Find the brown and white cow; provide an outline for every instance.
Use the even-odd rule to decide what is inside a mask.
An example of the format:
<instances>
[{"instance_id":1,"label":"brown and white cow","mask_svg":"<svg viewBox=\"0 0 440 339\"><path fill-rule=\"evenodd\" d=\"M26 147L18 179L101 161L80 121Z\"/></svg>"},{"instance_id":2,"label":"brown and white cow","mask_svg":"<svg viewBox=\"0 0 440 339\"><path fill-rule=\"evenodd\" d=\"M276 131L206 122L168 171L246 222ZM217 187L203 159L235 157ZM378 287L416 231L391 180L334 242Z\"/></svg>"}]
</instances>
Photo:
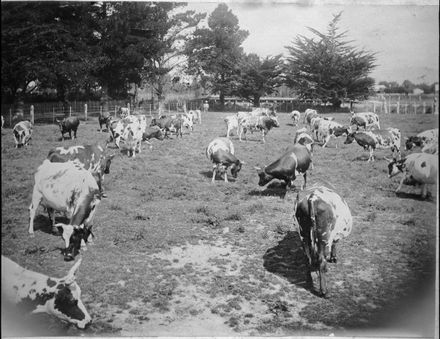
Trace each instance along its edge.
<instances>
[{"instance_id":1,"label":"brown and white cow","mask_svg":"<svg viewBox=\"0 0 440 339\"><path fill-rule=\"evenodd\" d=\"M293 110L289 115L292 120L293 126L297 126L300 120L300 115L301 115L299 111L295 110Z\"/></svg>"},{"instance_id":2,"label":"brown and white cow","mask_svg":"<svg viewBox=\"0 0 440 339\"><path fill-rule=\"evenodd\" d=\"M243 132L247 141L247 135L246 137L247 130L250 130L251 132L259 130L262 134L262 140L265 144L265 137L270 130L274 127L280 127L278 120L276 116L257 116L249 115L238 119L239 127L239 140L242 141L242 136Z\"/></svg>"},{"instance_id":3,"label":"brown and white cow","mask_svg":"<svg viewBox=\"0 0 440 339\"><path fill-rule=\"evenodd\" d=\"M46 159L38 168L34 176L35 180L32 197L32 201L29 207L29 214L30 212L29 234L34 237L34 220L37 209L40 205L44 206L47 210L52 226L52 230L58 234L58 226L63 229L62 235L65 242L65 261L72 260L84 242L83 240L88 241L91 234L92 223L96 208L99 204L101 200L101 194L95 178L90 172L81 167L76 163L70 161L62 163L53 163ZM69 224L55 223L55 219L53 215L54 211L66 212L70 219Z\"/></svg>"},{"instance_id":4,"label":"brown and white cow","mask_svg":"<svg viewBox=\"0 0 440 339\"><path fill-rule=\"evenodd\" d=\"M396 191L396 193L400 192L403 185L415 185L421 187L421 195L424 200L428 193L428 186L437 184L438 177L438 155L436 155L425 153L413 153L408 155L404 159L398 160L394 159L388 163L388 168L389 178L393 177L398 174L403 173L404 175Z\"/></svg>"},{"instance_id":5,"label":"brown and white cow","mask_svg":"<svg viewBox=\"0 0 440 339\"><path fill-rule=\"evenodd\" d=\"M50 162L63 162L72 161L78 163L79 166L91 172L97 180L101 193L103 193L102 186L105 174L109 174L111 162L115 155L116 154L107 154L105 150L101 146L92 144L94 145L82 145L67 147L57 147L50 150L47 157Z\"/></svg>"},{"instance_id":6,"label":"brown and white cow","mask_svg":"<svg viewBox=\"0 0 440 339\"><path fill-rule=\"evenodd\" d=\"M420 133L415 136L411 136L405 139L405 150L410 150L416 147L419 147L423 153L438 154L438 128L432 129L424 131Z\"/></svg>"},{"instance_id":7,"label":"brown and white cow","mask_svg":"<svg viewBox=\"0 0 440 339\"><path fill-rule=\"evenodd\" d=\"M81 299L81 290L75 279L75 273L80 265L82 260L81 258L74 264L65 277L61 278L55 278L23 268L12 260L2 255L2 271L1 278L2 302L12 306L16 306L21 311L32 314L42 313L46 313L68 323L76 325L78 328L83 329L91 323L91 318L84 305Z\"/></svg>"},{"instance_id":8,"label":"brown and white cow","mask_svg":"<svg viewBox=\"0 0 440 339\"><path fill-rule=\"evenodd\" d=\"M316 110L312 109L306 109L304 113L303 123L306 124L308 124L310 127L311 120L312 118L320 116Z\"/></svg>"},{"instance_id":9,"label":"brown and white cow","mask_svg":"<svg viewBox=\"0 0 440 339\"><path fill-rule=\"evenodd\" d=\"M182 137L182 128L183 120L179 118L174 118L163 116L158 117L160 118L154 118L151 120L150 127L154 126L158 126L163 130L165 131L164 137L168 139L168 134L169 132L173 133L175 132L178 138L178 136Z\"/></svg>"},{"instance_id":10,"label":"brown and white cow","mask_svg":"<svg viewBox=\"0 0 440 339\"><path fill-rule=\"evenodd\" d=\"M351 112L350 125L355 125L357 130L359 130L359 127L363 127L365 130L370 129L380 129L380 125L379 118L377 114L372 112L363 112L357 113Z\"/></svg>"},{"instance_id":11,"label":"brown and white cow","mask_svg":"<svg viewBox=\"0 0 440 339\"><path fill-rule=\"evenodd\" d=\"M62 139L64 142L64 135L65 133L69 133L69 138L72 139L72 130L73 132L73 138L74 140L77 136L77 130L80 123L80 121L78 117L74 116L69 116L71 117L67 117L62 120L56 119L57 122L60 128L60 130L62 135Z\"/></svg>"},{"instance_id":12,"label":"brown and white cow","mask_svg":"<svg viewBox=\"0 0 440 339\"><path fill-rule=\"evenodd\" d=\"M309 148L303 145L297 144L289 147L283 155L271 164L263 168L255 167L259 176L259 186L264 186L274 179L285 181L286 187L290 188L293 182L299 174L303 174L304 182L301 189L305 188L307 180L307 171L312 163L311 154Z\"/></svg>"},{"instance_id":13,"label":"brown and white cow","mask_svg":"<svg viewBox=\"0 0 440 339\"><path fill-rule=\"evenodd\" d=\"M30 139L31 141L32 135L33 127L31 122L26 120L25 121L21 121L16 124L13 129L13 133L15 144L15 148L19 148L20 147L29 145Z\"/></svg>"},{"instance_id":14,"label":"brown and white cow","mask_svg":"<svg viewBox=\"0 0 440 339\"><path fill-rule=\"evenodd\" d=\"M331 138L336 138L345 135L349 135L348 127L340 124L335 121L331 121L323 119L318 121L317 136L318 141L324 141L323 148L325 148ZM335 146L337 149L337 142Z\"/></svg>"},{"instance_id":15,"label":"brown and white cow","mask_svg":"<svg viewBox=\"0 0 440 339\"><path fill-rule=\"evenodd\" d=\"M348 134L346 140L343 144L351 144L355 140L361 146L365 149L369 151L369 156L368 161L374 161L374 150L378 148L390 148L393 153L393 158L397 156L394 155L395 151L400 160L401 155L400 150L401 138L401 134L399 129L393 128L386 128L388 129L383 129L367 131L356 131Z\"/></svg>"},{"instance_id":16,"label":"brown and white cow","mask_svg":"<svg viewBox=\"0 0 440 339\"><path fill-rule=\"evenodd\" d=\"M295 144L300 144L306 146L309 150L313 157L313 153L314 141L313 139L307 131L307 130L306 126L302 128L298 129L295 134L293 142ZM313 162L311 165L311 169L313 169Z\"/></svg>"},{"instance_id":17,"label":"brown and white cow","mask_svg":"<svg viewBox=\"0 0 440 339\"><path fill-rule=\"evenodd\" d=\"M231 175L235 178L237 178L237 175L241 168L244 163L239 160L235 155L235 152L233 144L231 140L225 137L218 137L211 141L207 147L205 152L208 159L213 162L213 168L212 183L214 183L215 179L217 173L224 176L224 181L228 183L227 172L229 167L231 171Z\"/></svg>"},{"instance_id":18,"label":"brown and white cow","mask_svg":"<svg viewBox=\"0 0 440 339\"><path fill-rule=\"evenodd\" d=\"M337 193L324 186L320 186L307 191L304 197L301 200L298 193L294 205L294 220L297 224L298 228L298 232L302 241L304 251L308 259L309 265L308 282L313 283L311 272L318 271L319 277L320 287L319 291L321 296L326 296L328 292L326 273L327 273L327 262L334 263L337 261L336 254L336 243L341 239L346 237L351 233L353 221L350 210L344 199L340 197Z\"/></svg>"},{"instance_id":19,"label":"brown and white cow","mask_svg":"<svg viewBox=\"0 0 440 339\"><path fill-rule=\"evenodd\" d=\"M230 115L225 117L224 122L225 120L227 130L226 135L227 139L228 138L230 137L231 131L236 130L237 135L239 131L239 124L237 114L233 114L235 115Z\"/></svg>"}]
</instances>

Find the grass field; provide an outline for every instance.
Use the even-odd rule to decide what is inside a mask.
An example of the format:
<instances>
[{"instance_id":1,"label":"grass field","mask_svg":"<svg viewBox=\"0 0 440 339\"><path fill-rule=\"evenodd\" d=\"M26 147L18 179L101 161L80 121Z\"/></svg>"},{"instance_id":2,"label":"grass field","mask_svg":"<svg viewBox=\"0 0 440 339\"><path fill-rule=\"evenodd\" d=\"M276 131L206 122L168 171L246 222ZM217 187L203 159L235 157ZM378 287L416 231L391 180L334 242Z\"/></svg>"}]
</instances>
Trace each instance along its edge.
<instances>
[{"instance_id":1,"label":"grass field","mask_svg":"<svg viewBox=\"0 0 440 339\"><path fill-rule=\"evenodd\" d=\"M390 157L390 150L378 150L375 163L367 163L368 153L356 144L343 145L344 138L331 141L328 148L314 147L314 169L308 179L308 185L323 184L335 189L347 202L353 214L354 222L352 234L338 244L338 263L329 265L329 299L320 298L305 287L306 261L292 219L292 193L285 195L277 183L260 188L254 166L264 166L275 160L292 141L296 128L290 125L288 114L279 115L280 127L270 131L263 145L259 134L250 134L247 142L239 142L236 136L232 137L238 158L246 163L236 179L225 184L220 178L211 185L211 163L205 158L204 149L214 137L225 135L224 113L209 112L191 134L187 130L182 139L154 140L152 151L146 147L133 160L110 145L109 150L117 154L103 186L108 196L100 204L94 220L95 241L83 254L83 261L77 273L77 280L82 290L82 298L94 322L85 332L62 324L57 320L44 315L24 316L10 309L2 313L2 335L170 336L323 335L434 336L437 217L437 188L432 188L432 198L422 201L413 187L404 187L406 193L394 194L399 178L388 179L385 156ZM99 142L102 146L108 134L97 131L97 121L81 122L77 140L61 142L58 126L52 125L35 125L31 146L15 150L11 129L2 130L2 253L27 268L55 277L64 277L72 263L62 261L62 238L51 234L47 215L41 207L37 212L35 239L28 236L28 208L31 199L34 173L52 147ZM438 126L438 115L383 115L380 126L400 128L403 137ZM338 122L348 123L349 114L334 114Z\"/></svg>"}]
</instances>

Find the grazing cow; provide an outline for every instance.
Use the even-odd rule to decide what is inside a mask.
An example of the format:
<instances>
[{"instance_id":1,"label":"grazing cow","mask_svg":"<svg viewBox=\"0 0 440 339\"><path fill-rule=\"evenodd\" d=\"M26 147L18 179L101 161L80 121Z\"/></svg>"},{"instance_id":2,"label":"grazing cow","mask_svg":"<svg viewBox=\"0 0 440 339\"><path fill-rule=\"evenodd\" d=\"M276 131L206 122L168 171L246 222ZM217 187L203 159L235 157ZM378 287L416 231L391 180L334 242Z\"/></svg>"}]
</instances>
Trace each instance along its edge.
<instances>
[{"instance_id":1,"label":"grazing cow","mask_svg":"<svg viewBox=\"0 0 440 339\"><path fill-rule=\"evenodd\" d=\"M79 145L81 146L61 147L57 147L50 150L47 158L51 162L63 162L72 161L78 163L79 166L87 170L93 174L97 180L100 191L103 194L102 184L104 179L104 174L109 174L111 162L115 155L115 154L110 155L106 153L102 147L98 145Z\"/></svg>"},{"instance_id":2,"label":"grazing cow","mask_svg":"<svg viewBox=\"0 0 440 339\"><path fill-rule=\"evenodd\" d=\"M303 123L306 124L310 125L311 119L320 115L318 113L316 110L312 109L306 109L304 115Z\"/></svg>"},{"instance_id":3,"label":"grazing cow","mask_svg":"<svg viewBox=\"0 0 440 339\"><path fill-rule=\"evenodd\" d=\"M15 148L18 148L22 146L26 146L30 144L29 143L32 137L32 133L33 129L32 125L30 121L21 121L14 126L13 130L13 134L15 142Z\"/></svg>"},{"instance_id":4,"label":"grazing cow","mask_svg":"<svg viewBox=\"0 0 440 339\"><path fill-rule=\"evenodd\" d=\"M307 130L304 126L303 128L298 129L295 134L294 140L294 144L299 144L303 145L307 147L313 156L313 149L314 141L312 137L308 134Z\"/></svg>"},{"instance_id":5,"label":"grazing cow","mask_svg":"<svg viewBox=\"0 0 440 339\"><path fill-rule=\"evenodd\" d=\"M297 126L299 122L300 118L300 112L296 110L293 110L290 114L290 119L291 117L294 126Z\"/></svg>"},{"instance_id":6,"label":"grazing cow","mask_svg":"<svg viewBox=\"0 0 440 339\"><path fill-rule=\"evenodd\" d=\"M237 175L241 168L244 163L235 157L234 152L235 154L233 143L227 138L223 137L219 137L210 142L210 143L206 149L206 155L209 160L213 162L213 168L212 183L214 183L216 174L224 175L224 181L228 183L227 175L227 171L229 167L231 171L231 175L235 178L237 178Z\"/></svg>"},{"instance_id":7,"label":"grazing cow","mask_svg":"<svg viewBox=\"0 0 440 339\"><path fill-rule=\"evenodd\" d=\"M267 117L269 116L255 116L249 115L243 118L242 119L238 118L239 126L239 140L242 141L241 137L243 132L245 135L245 140L247 140L246 131L250 130L252 134L254 130L260 130L262 134L262 140L265 144L265 135L274 127L279 127L279 123L277 118L273 116Z\"/></svg>"},{"instance_id":8,"label":"grazing cow","mask_svg":"<svg viewBox=\"0 0 440 339\"><path fill-rule=\"evenodd\" d=\"M347 135L349 134L348 129L348 127L342 125L334 121L324 120L326 119L321 119L318 123L317 135L317 139L320 141L324 141L324 144L322 146L324 149L332 137L335 138L339 137L343 135ZM337 142L336 144L336 149L337 147Z\"/></svg>"},{"instance_id":9,"label":"grazing cow","mask_svg":"<svg viewBox=\"0 0 440 339\"><path fill-rule=\"evenodd\" d=\"M397 194L402 188L402 184L422 186L421 194L422 198L426 198L428 191L428 185L434 185L437 183L438 165L438 155L423 153L413 153L400 160L394 159L388 163L388 168L389 178L401 173L405 174L396 190Z\"/></svg>"},{"instance_id":10,"label":"grazing cow","mask_svg":"<svg viewBox=\"0 0 440 339\"><path fill-rule=\"evenodd\" d=\"M178 136L182 137L182 123L183 123L182 119L178 118L174 118L163 116L162 116L158 118L154 118L151 120L150 127L154 126L158 126L163 130L165 131L164 137L168 139L168 132L175 132L178 138Z\"/></svg>"},{"instance_id":11,"label":"grazing cow","mask_svg":"<svg viewBox=\"0 0 440 339\"><path fill-rule=\"evenodd\" d=\"M182 120L182 127L185 127L193 131L194 119L193 115L187 114L179 114L175 115L171 115L170 118L173 119L178 119Z\"/></svg>"},{"instance_id":12,"label":"grazing cow","mask_svg":"<svg viewBox=\"0 0 440 339\"><path fill-rule=\"evenodd\" d=\"M298 226L298 232L302 241L304 251L308 259L309 264L308 279L309 284L313 284L311 273L313 271L318 271L320 286L320 295L325 297L328 291L326 275L327 271L327 262L334 263L337 261L336 254L336 243L341 239L346 237L351 233L353 220L350 210L344 199L340 197L337 193L323 186L320 186L306 193L305 197L299 200L299 192L294 205L294 219Z\"/></svg>"},{"instance_id":13,"label":"grazing cow","mask_svg":"<svg viewBox=\"0 0 440 339\"><path fill-rule=\"evenodd\" d=\"M420 133L415 136L411 136L405 139L405 150L410 150L416 147L420 147L422 152L425 153L438 154L438 128L434 129L430 129Z\"/></svg>"},{"instance_id":14,"label":"grazing cow","mask_svg":"<svg viewBox=\"0 0 440 339\"><path fill-rule=\"evenodd\" d=\"M299 144L295 144L289 147L283 155L275 161L263 169L259 167L255 167L259 176L259 186L263 186L275 179L281 180L285 182L286 186L290 188L297 175L302 173L304 180L302 187L303 190L306 186L307 172L312 161L311 158L311 154L308 147Z\"/></svg>"},{"instance_id":15,"label":"grazing cow","mask_svg":"<svg viewBox=\"0 0 440 339\"><path fill-rule=\"evenodd\" d=\"M359 130L359 127L363 127L365 130L370 129L380 129L380 126L379 119L378 115L372 112L367 112L357 113L351 112L350 125L356 125L356 129Z\"/></svg>"},{"instance_id":16,"label":"grazing cow","mask_svg":"<svg viewBox=\"0 0 440 339\"><path fill-rule=\"evenodd\" d=\"M229 138L231 131L235 129L238 135L239 129L239 124L237 115L235 114L236 115L231 115L227 116L224 120L226 124L227 130L226 137Z\"/></svg>"},{"instance_id":17,"label":"grazing cow","mask_svg":"<svg viewBox=\"0 0 440 339\"><path fill-rule=\"evenodd\" d=\"M94 176L88 171L79 166L78 164L70 161L63 163L52 163L46 158L35 174L35 183L32 196L32 201L29 207L30 216L29 233L32 237L34 234L34 220L37 209L40 204L46 207L52 226L52 231L58 234L58 226L63 229L62 235L65 242L65 254L64 261L72 260L83 243L88 240L91 234L92 222L97 207L101 200L101 194ZM68 225L61 223L55 224L54 211L66 212L70 217L70 221Z\"/></svg>"},{"instance_id":18,"label":"grazing cow","mask_svg":"<svg viewBox=\"0 0 440 339\"><path fill-rule=\"evenodd\" d=\"M71 140L72 139L72 135L71 134L73 130L74 135L73 139L77 138L77 130L80 123L80 122L79 118L75 116L71 116L63 119L61 121L57 119L56 120L59 125L62 136L62 140L64 141L64 134L69 132L69 136Z\"/></svg>"},{"instance_id":19,"label":"grazing cow","mask_svg":"<svg viewBox=\"0 0 440 339\"><path fill-rule=\"evenodd\" d=\"M369 151L369 156L368 161L374 161L374 157L373 153L376 148L390 148L393 153L393 158L396 151L398 156L400 160L401 155L400 150L401 138L401 134L399 129L393 128L386 128L388 129L365 131L356 131L348 134L346 140L343 144L351 144L355 140L361 146L365 149Z\"/></svg>"},{"instance_id":20,"label":"grazing cow","mask_svg":"<svg viewBox=\"0 0 440 339\"><path fill-rule=\"evenodd\" d=\"M112 119L113 118L109 115L105 116L99 115L98 120L99 125L100 129L100 132L102 132L102 127L103 125L106 126L106 127L109 132L109 127L111 123Z\"/></svg>"},{"instance_id":21,"label":"grazing cow","mask_svg":"<svg viewBox=\"0 0 440 339\"><path fill-rule=\"evenodd\" d=\"M319 141L318 136L318 130L320 121L324 119L323 118L318 116L313 116L315 117L312 117L309 124L310 130L315 141Z\"/></svg>"},{"instance_id":22,"label":"grazing cow","mask_svg":"<svg viewBox=\"0 0 440 339\"><path fill-rule=\"evenodd\" d=\"M151 127L147 127L144 131L142 136L142 140L146 142L146 143L150 145L150 149L152 148L152 144L150 143L150 139L155 138L159 140L163 140L164 138L164 134L162 130L161 130L159 126L153 126Z\"/></svg>"},{"instance_id":23,"label":"grazing cow","mask_svg":"<svg viewBox=\"0 0 440 339\"><path fill-rule=\"evenodd\" d=\"M192 120L194 124L195 123L201 124L202 122L201 116L202 116L201 110L197 109L198 110L190 110L188 113L189 116L192 116Z\"/></svg>"},{"instance_id":24,"label":"grazing cow","mask_svg":"<svg viewBox=\"0 0 440 339\"><path fill-rule=\"evenodd\" d=\"M10 259L2 255L2 272L1 277L2 302L12 305L16 305L21 311L31 314L46 313L66 322L76 325L78 328L83 329L91 323L91 318L84 305L81 299L81 290L75 279L75 273L80 265L82 260L81 258L74 264L65 277L61 278L56 278L32 271L20 266Z\"/></svg>"}]
</instances>

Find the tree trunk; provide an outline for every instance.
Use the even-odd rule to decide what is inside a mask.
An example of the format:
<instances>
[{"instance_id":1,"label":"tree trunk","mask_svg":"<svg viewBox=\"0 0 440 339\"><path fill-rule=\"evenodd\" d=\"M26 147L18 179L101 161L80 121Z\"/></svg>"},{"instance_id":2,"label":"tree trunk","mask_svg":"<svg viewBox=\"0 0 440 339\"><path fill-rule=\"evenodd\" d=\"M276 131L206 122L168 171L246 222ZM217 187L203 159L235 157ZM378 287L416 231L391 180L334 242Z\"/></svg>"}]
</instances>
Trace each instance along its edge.
<instances>
[{"instance_id":1,"label":"tree trunk","mask_svg":"<svg viewBox=\"0 0 440 339\"><path fill-rule=\"evenodd\" d=\"M109 108L109 102L108 102L110 98L108 94L108 87L107 85L103 85L102 88L102 92L100 100L100 103L102 107L102 112L103 116L107 116L110 115Z\"/></svg>"},{"instance_id":2,"label":"tree trunk","mask_svg":"<svg viewBox=\"0 0 440 339\"><path fill-rule=\"evenodd\" d=\"M254 107L260 107L260 100L261 96L257 95L254 95L253 102Z\"/></svg>"},{"instance_id":3,"label":"tree trunk","mask_svg":"<svg viewBox=\"0 0 440 339\"><path fill-rule=\"evenodd\" d=\"M224 111L225 103L225 96L223 92L220 92L219 97L220 103L220 107L221 111Z\"/></svg>"}]
</instances>

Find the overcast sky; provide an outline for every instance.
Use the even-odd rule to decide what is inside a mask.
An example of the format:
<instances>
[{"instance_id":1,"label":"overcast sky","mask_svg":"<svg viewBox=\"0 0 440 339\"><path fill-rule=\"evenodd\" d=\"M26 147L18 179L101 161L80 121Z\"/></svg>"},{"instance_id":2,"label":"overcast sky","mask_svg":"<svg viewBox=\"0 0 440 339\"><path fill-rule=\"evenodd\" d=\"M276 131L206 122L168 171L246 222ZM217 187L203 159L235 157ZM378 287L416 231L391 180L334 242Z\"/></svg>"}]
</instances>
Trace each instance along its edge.
<instances>
[{"instance_id":1,"label":"overcast sky","mask_svg":"<svg viewBox=\"0 0 440 339\"><path fill-rule=\"evenodd\" d=\"M287 55L285 45L291 45L298 34L313 36L307 27L312 27L322 32L326 31L328 24L336 13L343 12L340 22L341 31L347 31L347 40L353 40L354 46L376 53L378 67L371 74L377 82L382 80L402 82L407 79L415 83L425 82L429 84L438 81L439 60L439 7L437 1L427 0L417 1L426 5L407 5L416 1L406 1L404 6L402 0L388 0L392 5L374 5L375 0L371 0L368 6L364 0L332 0L332 4L325 0L316 1L310 0L301 1L301 5L286 1L263 1L251 2L228 1L227 5L238 18L240 27L250 32L249 36L242 45L246 53L252 52L262 56L282 54ZM219 5L217 1L210 2L190 1L188 8L209 14Z\"/></svg>"}]
</instances>

